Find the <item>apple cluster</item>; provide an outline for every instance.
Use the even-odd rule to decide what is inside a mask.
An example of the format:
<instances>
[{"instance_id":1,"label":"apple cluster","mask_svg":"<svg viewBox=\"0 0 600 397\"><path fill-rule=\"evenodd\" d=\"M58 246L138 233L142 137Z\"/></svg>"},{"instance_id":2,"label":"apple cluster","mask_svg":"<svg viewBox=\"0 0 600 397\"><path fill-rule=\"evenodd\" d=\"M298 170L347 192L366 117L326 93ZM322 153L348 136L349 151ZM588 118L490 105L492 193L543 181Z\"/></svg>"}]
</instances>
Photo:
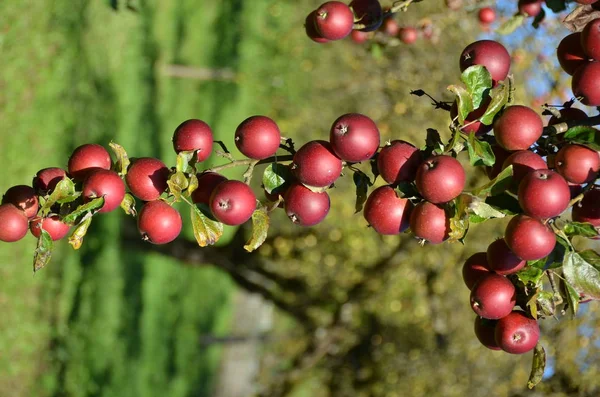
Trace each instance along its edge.
<instances>
[{"instance_id":1,"label":"apple cluster","mask_svg":"<svg viewBox=\"0 0 600 397\"><path fill-rule=\"evenodd\" d=\"M598 83L600 76L600 18L596 18L587 23L582 31L572 33L562 39L557 48L557 57L561 67L568 74L572 76L571 86L572 86L573 95L585 105L590 106L600 106L600 86Z\"/></svg>"},{"instance_id":2,"label":"apple cluster","mask_svg":"<svg viewBox=\"0 0 600 397\"><path fill-rule=\"evenodd\" d=\"M305 28L307 36L317 43L325 43L342 39L350 35L354 30L362 32L372 32L380 28L383 22L384 12L378 0L353 0L348 4L338 1L329 1L324 3L315 10L308 14L305 21Z\"/></svg>"}]
</instances>

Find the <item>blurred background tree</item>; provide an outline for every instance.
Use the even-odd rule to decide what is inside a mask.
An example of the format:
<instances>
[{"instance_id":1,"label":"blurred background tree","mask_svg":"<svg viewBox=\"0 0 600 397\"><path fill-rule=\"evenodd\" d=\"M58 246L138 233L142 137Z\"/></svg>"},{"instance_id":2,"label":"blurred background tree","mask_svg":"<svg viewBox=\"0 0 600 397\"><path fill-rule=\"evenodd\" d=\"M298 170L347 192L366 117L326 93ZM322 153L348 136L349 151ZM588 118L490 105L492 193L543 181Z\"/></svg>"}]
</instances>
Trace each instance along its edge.
<instances>
[{"instance_id":1,"label":"blurred background tree","mask_svg":"<svg viewBox=\"0 0 600 397\"><path fill-rule=\"evenodd\" d=\"M463 260L502 235L503 221L473 227L465 245L419 246L411 236L381 237L368 228L361 214L355 214L354 183L346 175L331 193L332 210L323 224L309 229L294 227L282 213L276 213L268 242L252 255L242 250L248 229L230 229L220 247L196 249L189 225L180 240L162 248L140 243L132 221L117 213L96 220L81 251L73 252L62 243L50 266L32 278L30 271L33 237L0 249L0 396L401 396L439 395L444 396L598 395L598 307L588 303L574 321L543 321L543 342L550 358L544 382L533 391L525 390L531 355L513 356L487 350L475 339L467 289L460 278ZM512 53L518 103L537 106L568 100L570 78L559 69L553 53L558 41L568 33L551 13L538 31L526 25L507 37L494 36L493 29L517 10L515 1L498 2L499 19L488 33L478 24L477 10L488 3L464 0L454 11L443 0L420 2L395 17L400 25L433 28L431 40L422 35L414 45L381 46L372 42L357 45L349 39L326 45L314 44L303 32L304 17L321 3L314 0L287 2L268 0L243 1L149 0L87 2L83 0L0 2L0 121L0 153L5 168L0 190L28 182L39 168L64 165L73 147L86 142L120 142L133 157L156 155L171 165L174 160L170 139L175 126L187 118L203 118L231 150L234 128L249 115L264 114L276 120L284 134L299 143L327 137L331 123L344 112L362 112L377 121L383 140L403 139L422 146L427 126L448 137L449 113L434 109L428 98L409 95L419 87L439 100L452 100L445 87L459 81L458 56L466 45L481 37L498 38ZM470 186L483 182L483 173L472 170Z\"/></svg>"}]
</instances>

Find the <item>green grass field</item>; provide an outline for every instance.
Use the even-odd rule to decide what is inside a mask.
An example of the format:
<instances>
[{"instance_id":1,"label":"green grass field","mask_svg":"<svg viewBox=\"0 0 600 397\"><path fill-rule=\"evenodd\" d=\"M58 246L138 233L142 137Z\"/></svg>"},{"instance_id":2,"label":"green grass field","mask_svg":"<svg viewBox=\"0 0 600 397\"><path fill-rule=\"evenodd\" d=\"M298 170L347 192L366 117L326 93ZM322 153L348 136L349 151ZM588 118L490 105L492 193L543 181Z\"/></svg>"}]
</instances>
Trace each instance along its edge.
<instances>
[{"instance_id":1,"label":"green grass field","mask_svg":"<svg viewBox=\"0 0 600 397\"><path fill-rule=\"evenodd\" d=\"M212 126L217 138L228 142L240 120L269 108L268 90L261 81L267 70L264 63L278 59L262 36L267 27L267 19L283 10L272 1L243 1L199 2L190 0L140 1L138 12L110 9L108 1L61 0L49 1L0 1L0 157L4 166L0 192L16 184L29 184L37 169L64 165L73 147L90 141L106 145L112 139L124 146L132 157L153 155L174 163L170 141L173 129L186 118L202 118ZM31 261L35 240L30 236L15 244L0 244L0 396L208 396L219 361L219 348L202 349L197 342L202 333L225 334L231 314L230 296L235 286L225 275L211 268L190 269L164 258L136 253L120 244L119 231L124 215L114 213L95 220L81 250L74 253L65 242L59 243L49 267L32 276ZM212 70L231 69L237 77L232 81L203 81L166 77L162 71L168 64L182 64Z\"/></svg>"}]
</instances>

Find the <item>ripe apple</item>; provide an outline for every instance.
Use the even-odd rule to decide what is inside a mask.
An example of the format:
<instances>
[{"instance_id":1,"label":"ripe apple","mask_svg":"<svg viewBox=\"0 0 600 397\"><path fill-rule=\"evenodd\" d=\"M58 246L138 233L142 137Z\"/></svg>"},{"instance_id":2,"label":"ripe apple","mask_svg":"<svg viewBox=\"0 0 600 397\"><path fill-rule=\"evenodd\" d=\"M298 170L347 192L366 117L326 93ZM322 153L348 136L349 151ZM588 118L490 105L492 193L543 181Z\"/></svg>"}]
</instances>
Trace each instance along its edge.
<instances>
[{"instance_id":1,"label":"ripe apple","mask_svg":"<svg viewBox=\"0 0 600 397\"><path fill-rule=\"evenodd\" d=\"M484 346L492 350L501 350L495 340L495 330L498 320L491 320L476 316L474 324L474 328L475 334L477 338L482 344Z\"/></svg>"},{"instance_id":2,"label":"ripe apple","mask_svg":"<svg viewBox=\"0 0 600 397\"><path fill-rule=\"evenodd\" d=\"M209 205L212 213L217 220L225 224L234 226L244 223L250 219L256 207L256 198L254 193L248 185L238 180L227 180L218 184L214 189L211 195Z\"/></svg>"},{"instance_id":3,"label":"ripe apple","mask_svg":"<svg viewBox=\"0 0 600 397\"><path fill-rule=\"evenodd\" d=\"M400 140L394 140L381 149L377 157L377 168L382 178L389 184L397 184L404 181L409 182L414 181L418 168L422 161L421 152L413 145L407 142Z\"/></svg>"},{"instance_id":4,"label":"ripe apple","mask_svg":"<svg viewBox=\"0 0 600 397\"><path fill-rule=\"evenodd\" d=\"M2 198L2 204L11 203L24 211L26 216L30 219L37 215L39 207L38 198L33 188L25 185L17 185L8 189Z\"/></svg>"},{"instance_id":5,"label":"ripe apple","mask_svg":"<svg viewBox=\"0 0 600 397\"><path fill-rule=\"evenodd\" d=\"M578 67L588 62L588 57L585 53L581 44L581 32L576 32L568 35L562 39L557 48L557 58L562 69L569 75L573 75Z\"/></svg>"},{"instance_id":6,"label":"ripe apple","mask_svg":"<svg viewBox=\"0 0 600 397\"><path fill-rule=\"evenodd\" d=\"M330 129L330 140L331 146L336 155L344 161L356 163L370 159L376 152L379 147L380 141L380 133L374 121L368 117L364 115L356 113L349 113L341 116L335 120Z\"/></svg>"},{"instance_id":7,"label":"ripe apple","mask_svg":"<svg viewBox=\"0 0 600 397\"><path fill-rule=\"evenodd\" d=\"M600 156L598 152L583 145L575 144L567 144L560 149L555 158L555 164L557 172L565 178L569 182L577 184L582 184L591 182L595 180L600 170Z\"/></svg>"},{"instance_id":8,"label":"ripe apple","mask_svg":"<svg viewBox=\"0 0 600 397\"><path fill-rule=\"evenodd\" d=\"M198 163L205 160L211 155L213 144L213 134L209 125L202 120L194 119L189 119L180 124L175 130L172 141L175 152L178 153L184 151L195 151Z\"/></svg>"},{"instance_id":9,"label":"ripe apple","mask_svg":"<svg viewBox=\"0 0 600 397\"><path fill-rule=\"evenodd\" d=\"M487 261L490 270L502 275L507 275L515 273L519 271L525 267L526 261L523 260L515 255L510 249L503 238L496 240L489 245L486 253Z\"/></svg>"},{"instance_id":10,"label":"ripe apple","mask_svg":"<svg viewBox=\"0 0 600 397\"><path fill-rule=\"evenodd\" d=\"M541 116L536 113L533 109L522 105L513 105L506 108L499 117L497 117L493 124L494 135L498 144L508 151L526 150L541 137L543 130L543 122Z\"/></svg>"},{"instance_id":11,"label":"ripe apple","mask_svg":"<svg viewBox=\"0 0 600 397\"><path fill-rule=\"evenodd\" d=\"M444 209L434 204L427 201L423 201L415 206L410 216L410 220L409 224L411 230L416 237L427 241L432 244L439 244L446 240L449 236L450 228L449 219Z\"/></svg>"},{"instance_id":12,"label":"ripe apple","mask_svg":"<svg viewBox=\"0 0 600 397\"><path fill-rule=\"evenodd\" d=\"M538 322L521 311L513 311L504 317L498 320L495 331L495 340L498 346L503 350L512 354L522 354L530 351L535 348L540 336L540 331Z\"/></svg>"},{"instance_id":13,"label":"ripe apple","mask_svg":"<svg viewBox=\"0 0 600 397\"><path fill-rule=\"evenodd\" d=\"M337 180L341 174L342 168L342 160L334 153L330 143L322 140L314 140L306 143L295 153L291 167L294 176L302 183L309 186L318 187L327 187Z\"/></svg>"},{"instance_id":14,"label":"ripe apple","mask_svg":"<svg viewBox=\"0 0 600 397\"><path fill-rule=\"evenodd\" d=\"M445 203L455 198L460 195L464 187L466 179L465 171L459 161L452 157L447 155L440 155L431 157L422 163L417 170L415 182L418 190L425 200L435 204Z\"/></svg>"},{"instance_id":15,"label":"ripe apple","mask_svg":"<svg viewBox=\"0 0 600 397\"><path fill-rule=\"evenodd\" d=\"M368 197L364 207L363 213L364 217L369 224L377 233L385 235L395 235L405 231L409 227L410 215L413 208L412 204L408 199L399 197L393 187L387 185L376 188Z\"/></svg>"},{"instance_id":16,"label":"ripe apple","mask_svg":"<svg viewBox=\"0 0 600 397\"><path fill-rule=\"evenodd\" d=\"M349 6L342 2L338 1L328 1L316 9L315 24L316 29L320 34L320 36L328 40L339 40L349 35L352 30L354 22L354 15Z\"/></svg>"},{"instance_id":17,"label":"ripe apple","mask_svg":"<svg viewBox=\"0 0 600 397\"><path fill-rule=\"evenodd\" d=\"M180 234L182 227L182 221L180 213L168 204L161 200L154 200L144 204L138 215L138 229L141 234L143 239L153 244L165 244L171 242Z\"/></svg>"},{"instance_id":18,"label":"ripe apple","mask_svg":"<svg viewBox=\"0 0 600 397\"><path fill-rule=\"evenodd\" d=\"M317 224L324 220L330 209L330 200L327 192L314 192L301 184L297 183L293 183L286 191L284 195L284 209L289 219L294 223L300 226L312 226Z\"/></svg>"},{"instance_id":19,"label":"ripe apple","mask_svg":"<svg viewBox=\"0 0 600 397\"><path fill-rule=\"evenodd\" d=\"M482 65L490 72L494 87L500 81L504 80L507 77L510 66L510 55L504 46L497 41L489 40L481 40L470 44L465 48L461 54L459 64L461 72L473 65Z\"/></svg>"},{"instance_id":20,"label":"ripe apple","mask_svg":"<svg viewBox=\"0 0 600 397\"><path fill-rule=\"evenodd\" d=\"M85 144L76 148L69 159L68 164L68 171L75 181L83 181L92 169L101 168L101 169L110 170L112 164L110 155L106 149L102 146L97 144Z\"/></svg>"},{"instance_id":21,"label":"ripe apple","mask_svg":"<svg viewBox=\"0 0 600 397\"><path fill-rule=\"evenodd\" d=\"M490 273L490 270L486 252L479 252L470 256L465 262L462 269L462 274L465 284L470 291L476 283L482 278L486 275Z\"/></svg>"},{"instance_id":22,"label":"ripe apple","mask_svg":"<svg viewBox=\"0 0 600 397\"><path fill-rule=\"evenodd\" d=\"M13 204L7 203L0 205L0 241L9 242L15 242L23 238L28 233L28 219L24 212Z\"/></svg>"},{"instance_id":23,"label":"ripe apple","mask_svg":"<svg viewBox=\"0 0 600 397\"><path fill-rule=\"evenodd\" d=\"M49 233L50 237L54 242L63 238L68 234L70 227L68 224L62 222L58 215L53 215L45 218L36 217L32 219L29 226L31 232L34 237L39 238L41 234L41 229L42 229Z\"/></svg>"},{"instance_id":24,"label":"ripe apple","mask_svg":"<svg viewBox=\"0 0 600 397\"><path fill-rule=\"evenodd\" d=\"M492 272L483 277L473 286L470 297L471 307L476 314L487 319L499 319L509 314L516 304L516 291L514 285L505 277Z\"/></svg>"},{"instance_id":25,"label":"ripe apple","mask_svg":"<svg viewBox=\"0 0 600 397\"><path fill-rule=\"evenodd\" d=\"M556 239L554 234L550 227L546 225L539 220L523 214L520 214L513 217L509 222L506 228L504 238L511 251L520 258L527 261L532 260L536 260L544 258L550 254L554 248L556 243Z\"/></svg>"},{"instance_id":26,"label":"ripe apple","mask_svg":"<svg viewBox=\"0 0 600 397\"><path fill-rule=\"evenodd\" d=\"M236 146L244 156L253 159L260 160L275 155L279 147L281 139L281 134L278 126L271 118L264 116L256 115L258 116L252 116L243 121L237 128L235 132L235 142Z\"/></svg>"},{"instance_id":27,"label":"ripe apple","mask_svg":"<svg viewBox=\"0 0 600 397\"><path fill-rule=\"evenodd\" d=\"M518 194L518 201L525 214L538 219L544 219L556 217L566 210L569 205L570 197L571 193L567 182L561 175L554 171L541 169L526 174L519 185Z\"/></svg>"}]
</instances>

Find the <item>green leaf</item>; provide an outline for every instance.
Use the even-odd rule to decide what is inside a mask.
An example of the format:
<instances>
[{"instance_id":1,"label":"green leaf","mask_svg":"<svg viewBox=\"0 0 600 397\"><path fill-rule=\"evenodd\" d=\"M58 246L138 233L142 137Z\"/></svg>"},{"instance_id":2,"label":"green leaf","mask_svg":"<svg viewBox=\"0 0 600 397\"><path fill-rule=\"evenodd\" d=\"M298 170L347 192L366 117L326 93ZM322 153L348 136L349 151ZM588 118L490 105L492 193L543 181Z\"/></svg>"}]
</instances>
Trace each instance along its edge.
<instances>
[{"instance_id":1,"label":"green leaf","mask_svg":"<svg viewBox=\"0 0 600 397\"><path fill-rule=\"evenodd\" d=\"M135 199L131 194L127 193L126 193L124 197L124 198L120 204L120 206L127 215L130 215L134 217L137 216L137 212L135 206Z\"/></svg>"},{"instance_id":2,"label":"green leaf","mask_svg":"<svg viewBox=\"0 0 600 397\"><path fill-rule=\"evenodd\" d=\"M574 318L578 311L579 304L579 300L580 294L567 282L563 280L564 290L564 295L565 301L568 302L569 313L570 313L572 318Z\"/></svg>"},{"instance_id":3,"label":"green leaf","mask_svg":"<svg viewBox=\"0 0 600 397\"><path fill-rule=\"evenodd\" d=\"M429 154L434 154L432 153L440 154L444 152L444 145L441 139L439 132L436 130L431 128L427 128L426 142L426 146L423 150Z\"/></svg>"},{"instance_id":4,"label":"green leaf","mask_svg":"<svg viewBox=\"0 0 600 397\"><path fill-rule=\"evenodd\" d=\"M264 188L269 194L278 192L278 190L286 186L293 180L293 176L289 167L289 166L277 163L273 163L268 165L264 171L262 181Z\"/></svg>"},{"instance_id":5,"label":"green leaf","mask_svg":"<svg viewBox=\"0 0 600 397\"><path fill-rule=\"evenodd\" d=\"M566 131L564 135L564 139L570 142L576 143L583 144L595 150L600 150L600 135L599 130L592 127L584 126L575 126Z\"/></svg>"},{"instance_id":6,"label":"green leaf","mask_svg":"<svg viewBox=\"0 0 600 397\"><path fill-rule=\"evenodd\" d=\"M527 261L527 267L533 267L537 268L541 270L544 270L546 262L547 262L547 258L548 257L540 259Z\"/></svg>"},{"instance_id":7,"label":"green leaf","mask_svg":"<svg viewBox=\"0 0 600 397\"><path fill-rule=\"evenodd\" d=\"M177 171L176 173L172 174L167 182L169 189L169 193L174 196L176 201L181 201L181 196L183 191L188 188L189 182L187 178L183 172Z\"/></svg>"},{"instance_id":8,"label":"green leaf","mask_svg":"<svg viewBox=\"0 0 600 397\"><path fill-rule=\"evenodd\" d=\"M526 285L530 283L536 286L541 279L544 273L542 269L534 266L527 266L515 274L521 282Z\"/></svg>"},{"instance_id":9,"label":"green leaf","mask_svg":"<svg viewBox=\"0 0 600 397\"><path fill-rule=\"evenodd\" d=\"M270 218L267 212L263 208L259 208L253 212L252 217L252 235L250 239L244 247L248 252L252 252L261 246L264 242L266 240L270 224Z\"/></svg>"},{"instance_id":10,"label":"green leaf","mask_svg":"<svg viewBox=\"0 0 600 397\"><path fill-rule=\"evenodd\" d=\"M75 190L75 186L72 180L68 178L64 178L58 183L53 191L44 203L40 211L40 216L44 217L49 214L52 206L57 203L64 203L72 201L79 197L81 193Z\"/></svg>"},{"instance_id":11,"label":"green leaf","mask_svg":"<svg viewBox=\"0 0 600 397\"><path fill-rule=\"evenodd\" d=\"M558 244L556 244L552 252L548 256L545 260L544 269L552 269L560 267L563 264L565 255L568 250L568 246L564 244L563 245L564 241L558 236L556 236Z\"/></svg>"},{"instance_id":12,"label":"green leaf","mask_svg":"<svg viewBox=\"0 0 600 397\"><path fill-rule=\"evenodd\" d=\"M546 0L545 2L546 6L550 9L555 13L559 13L567 8L565 0Z\"/></svg>"},{"instance_id":13,"label":"green leaf","mask_svg":"<svg viewBox=\"0 0 600 397\"><path fill-rule=\"evenodd\" d=\"M414 198L419 198L421 197L418 191L413 183L407 182L400 182L397 186L396 188L400 194L400 197L409 199Z\"/></svg>"},{"instance_id":14,"label":"green leaf","mask_svg":"<svg viewBox=\"0 0 600 397\"><path fill-rule=\"evenodd\" d=\"M195 170L192 164L196 158L196 151L182 151L177 154L176 167L176 172L187 173L195 173Z\"/></svg>"},{"instance_id":15,"label":"green leaf","mask_svg":"<svg viewBox=\"0 0 600 397\"><path fill-rule=\"evenodd\" d=\"M37 242L37 246L34 255L33 269L34 273L38 271L44 267L48 264L51 258L53 249L53 241L49 233L43 229L40 229L41 232Z\"/></svg>"},{"instance_id":16,"label":"green leaf","mask_svg":"<svg viewBox=\"0 0 600 397\"><path fill-rule=\"evenodd\" d=\"M534 349L533 357L532 362L532 367L527 385L529 389L533 389L543 379L543 375L545 370L546 358L546 354L544 348L539 342Z\"/></svg>"},{"instance_id":17,"label":"green leaf","mask_svg":"<svg viewBox=\"0 0 600 397\"><path fill-rule=\"evenodd\" d=\"M355 214L361 211L365 202L366 202L367 198L368 189L371 183L369 177L360 170L356 170L353 175L353 179L356 189L356 193Z\"/></svg>"},{"instance_id":18,"label":"green leaf","mask_svg":"<svg viewBox=\"0 0 600 397\"><path fill-rule=\"evenodd\" d=\"M91 212L95 210L99 210L104 204L104 197L99 197L79 206L72 212L66 216L62 220L63 222L72 225L76 221L78 217L86 213Z\"/></svg>"},{"instance_id":19,"label":"green leaf","mask_svg":"<svg viewBox=\"0 0 600 397\"><path fill-rule=\"evenodd\" d=\"M449 241L456 241L463 242L464 238L465 238L469 228L469 218L468 209L473 199L473 196L463 193L456 198L454 202L454 212L450 220L450 226Z\"/></svg>"},{"instance_id":20,"label":"green leaf","mask_svg":"<svg viewBox=\"0 0 600 397\"><path fill-rule=\"evenodd\" d=\"M196 206L191 206L191 218L194 235L200 247L204 247L215 244L223 234L224 227L223 224L208 217L201 209Z\"/></svg>"},{"instance_id":21,"label":"green leaf","mask_svg":"<svg viewBox=\"0 0 600 397\"><path fill-rule=\"evenodd\" d=\"M117 159L112 169L122 177L126 175L130 162L129 158L124 148L120 145L116 143L111 141L108 146L113 150Z\"/></svg>"},{"instance_id":22,"label":"green leaf","mask_svg":"<svg viewBox=\"0 0 600 397\"><path fill-rule=\"evenodd\" d=\"M480 187L475 189L472 194L479 197L494 196L504 193L509 186L512 180L513 170L513 166L511 165L502 170L493 180Z\"/></svg>"},{"instance_id":23,"label":"green leaf","mask_svg":"<svg viewBox=\"0 0 600 397\"><path fill-rule=\"evenodd\" d=\"M589 223L573 222L569 222L564 225L563 230L567 236L571 237L573 236L594 237L598 236L598 231L593 225Z\"/></svg>"},{"instance_id":24,"label":"green leaf","mask_svg":"<svg viewBox=\"0 0 600 397\"><path fill-rule=\"evenodd\" d=\"M521 213L522 211L518 202L517 198L507 193L503 193L495 196L486 197L485 202L506 215L515 215Z\"/></svg>"},{"instance_id":25,"label":"green leaf","mask_svg":"<svg viewBox=\"0 0 600 397\"><path fill-rule=\"evenodd\" d=\"M535 27L533 28L538 29L542 21L544 21L546 14L543 8L542 8L538 14L538 16L537 14L532 22L532 27Z\"/></svg>"},{"instance_id":26,"label":"green leaf","mask_svg":"<svg viewBox=\"0 0 600 397\"><path fill-rule=\"evenodd\" d=\"M482 102L484 97L487 95L492 86L492 79L488 70L483 65L473 65L464 70L461 76L462 82L466 85L467 91L471 97L473 109L478 109Z\"/></svg>"},{"instance_id":27,"label":"green leaf","mask_svg":"<svg viewBox=\"0 0 600 397\"><path fill-rule=\"evenodd\" d=\"M600 270L600 254L593 250L589 249L589 250L580 251L579 254L584 260L597 269Z\"/></svg>"},{"instance_id":28,"label":"green leaf","mask_svg":"<svg viewBox=\"0 0 600 397\"><path fill-rule=\"evenodd\" d=\"M545 317L555 315L556 307L554 299L554 294L550 291L538 291L536 300L538 305L542 312Z\"/></svg>"},{"instance_id":29,"label":"green leaf","mask_svg":"<svg viewBox=\"0 0 600 397\"><path fill-rule=\"evenodd\" d=\"M466 89L460 86L450 85L447 89L452 92L457 96L458 121L460 125L463 125L466 118L474 109L472 100L469 94Z\"/></svg>"},{"instance_id":30,"label":"green leaf","mask_svg":"<svg viewBox=\"0 0 600 397\"><path fill-rule=\"evenodd\" d=\"M189 179L188 186L185 192L187 197L191 197L192 194L199 186L198 178L196 174L192 173Z\"/></svg>"},{"instance_id":31,"label":"green leaf","mask_svg":"<svg viewBox=\"0 0 600 397\"><path fill-rule=\"evenodd\" d=\"M566 280L580 295L584 295L593 299L600 299L600 271L586 261L577 252L566 252L563 264L563 274Z\"/></svg>"},{"instance_id":32,"label":"green leaf","mask_svg":"<svg viewBox=\"0 0 600 397\"><path fill-rule=\"evenodd\" d=\"M479 119L483 124L488 125L492 124L496 115L509 103L510 95L510 78L507 83L500 83L495 87L491 90L490 95L491 99L490 103L486 109L485 113Z\"/></svg>"},{"instance_id":33,"label":"green leaf","mask_svg":"<svg viewBox=\"0 0 600 397\"><path fill-rule=\"evenodd\" d=\"M473 166L493 166L496 160L495 156L489 143L484 141L479 140L474 134L468 134L467 145L469 156L470 164Z\"/></svg>"},{"instance_id":34,"label":"green leaf","mask_svg":"<svg viewBox=\"0 0 600 397\"><path fill-rule=\"evenodd\" d=\"M461 152L464 148L464 145L460 138L461 134L458 128L455 128L452 124L450 127L452 134L451 138L448 143L444 148L443 152L448 152L453 151L457 154Z\"/></svg>"},{"instance_id":35,"label":"green leaf","mask_svg":"<svg viewBox=\"0 0 600 397\"><path fill-rule=\"evenodd\" d=\"M71 245L73 249L77 250L82 246L83 240L92 221L92 217L89 212L88 215L84 216L83 220L76 226L69 237L68 241L70 245Z\"/></svg>"},{"instance_id":36,"label":"green leaf","mask_svg":"<svg viewBox=\"0 0 600 397\"><path fill-rule=\"evenodd\" d=\"M518 13L510 18L501 25L495 32L501 35L507 35L515 31L519 27L521 26L526 19L525 15Z\"/></svg>"},{"instance_id":37,"label":"green leaf","mask_svg":"<svg viewBox=\"0 0 600 397\"><path fill-rule=\"evenodd\" d=\"M506 214L498 210L492 206L485 202L478 199L474 199L470 205L469 208L470 211L477 216L486 220L493 218L502 218L506 216Z\"/></svg>"}]
</instances>

